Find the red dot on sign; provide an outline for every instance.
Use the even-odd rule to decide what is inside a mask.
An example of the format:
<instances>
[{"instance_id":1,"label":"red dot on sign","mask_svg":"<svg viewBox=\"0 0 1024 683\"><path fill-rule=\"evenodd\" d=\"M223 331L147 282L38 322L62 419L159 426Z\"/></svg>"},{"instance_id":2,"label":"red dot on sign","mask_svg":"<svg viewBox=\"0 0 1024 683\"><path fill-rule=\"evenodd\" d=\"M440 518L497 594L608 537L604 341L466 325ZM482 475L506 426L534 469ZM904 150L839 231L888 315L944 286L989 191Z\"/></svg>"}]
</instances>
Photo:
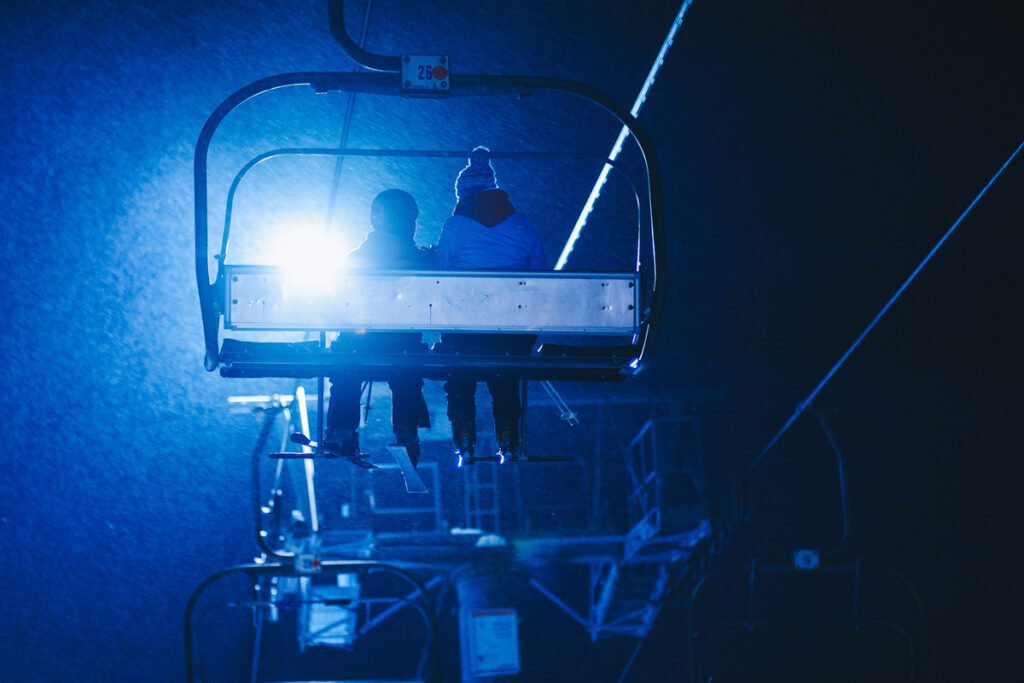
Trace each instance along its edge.
<instances>
[{"instance_id":1,"label":"red dot on sign","mask_svg":"<svg viewBox=\"0 0 1024 683\"><path fill-rule=\"evenodd\" d=\"M446 79L448 75L447 67L440 65L434 67L432 71L432 75L435 80L441 80Z\"/></svg>"}]
</instances>

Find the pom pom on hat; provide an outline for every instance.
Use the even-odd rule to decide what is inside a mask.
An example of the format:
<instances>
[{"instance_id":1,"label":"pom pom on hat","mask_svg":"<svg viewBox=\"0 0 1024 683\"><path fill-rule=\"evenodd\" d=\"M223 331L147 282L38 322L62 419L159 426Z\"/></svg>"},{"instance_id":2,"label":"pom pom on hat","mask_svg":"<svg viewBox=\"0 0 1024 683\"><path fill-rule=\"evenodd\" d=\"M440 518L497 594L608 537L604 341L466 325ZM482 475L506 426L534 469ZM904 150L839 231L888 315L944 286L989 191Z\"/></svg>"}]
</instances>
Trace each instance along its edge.
<instances>
[{"instance_id":1,"label":"pom pom on hat","mask_svg":"<svg viewBox=\"0 0 1024 683\"><path fill-rule=\"evenodd\" d=\"M471 152L469 158L469 163L489 164L490 160L490 149L484 146L476 146Z\"/></svg>"},{"instance_id":2,"label":"pom pom on hat","mask_svg":"<svg viewBox=\"0 0 1024 683\"><path fill-rule=\"evenodd\" d=\"M471 151L467 166L463 168L456 179L455 188L457 200L461 200L474 194L487 190L498 188L493 168L490 163L490 149L479 145Z\"/></svg>"}]
</instances>

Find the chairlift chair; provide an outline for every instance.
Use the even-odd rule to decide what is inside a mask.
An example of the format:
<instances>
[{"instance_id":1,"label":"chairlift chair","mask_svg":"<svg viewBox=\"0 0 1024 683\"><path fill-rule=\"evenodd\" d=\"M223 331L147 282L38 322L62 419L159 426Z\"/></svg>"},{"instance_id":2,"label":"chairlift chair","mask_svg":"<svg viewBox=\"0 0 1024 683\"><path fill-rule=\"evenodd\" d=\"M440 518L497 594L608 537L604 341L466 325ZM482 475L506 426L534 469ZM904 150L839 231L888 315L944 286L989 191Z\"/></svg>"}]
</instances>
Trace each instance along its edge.
<instances>
[{"instance_id":1,"label":"chairlift chair","mask_svg":"<svg viewBox=\"0 0 1024 683\"><path fill-rule=\"evenodd\" d=\"M287 297L281 269L273 266L230 264L228 251L234 193L245 174L260 163L279 156L465 157L465 151L432 150L314 149L296 148L272 150L249 161L237 174L228 193L224 232L213 273L209 267L209 196L207 163L213 134L228 115L243 102L282 87L306 87L314 94L334 91L402 97L401 74L376 73L305 72L278 75L259 80L233 93L215 110L202 129L195 153L195 265L204 331L206 368L227 377L323 377L338 372L356 372L369 379L387 379L393 371L415 368L426 378L443 379L460 373L478 376L508 375L535 380L617 380L639 374L647 365L658 328L664 289L664 227L657 162L649 138L637 120L606 95L586 85L556 78L461 75L446 97L491 96L548 90L571 93L607 110L629 128L642 153L647 180L636 190L641 219L651 239L637 238L637 269L621 273L469 271L393 271L341 273L338 280L325 282L315 295ZM610 346L545 344L529 356L445 353L440 349L398 353L375 350L338 354L319 342L288 343L221 338L222 331L295 331L318 332L339 331L516 334L569 334L585 338L623 336L633 343ZM532 153L497 152L494 157L530 157ZM487 299L487 306L477 306L473 300Z\"/></svg>"}]
</instances>

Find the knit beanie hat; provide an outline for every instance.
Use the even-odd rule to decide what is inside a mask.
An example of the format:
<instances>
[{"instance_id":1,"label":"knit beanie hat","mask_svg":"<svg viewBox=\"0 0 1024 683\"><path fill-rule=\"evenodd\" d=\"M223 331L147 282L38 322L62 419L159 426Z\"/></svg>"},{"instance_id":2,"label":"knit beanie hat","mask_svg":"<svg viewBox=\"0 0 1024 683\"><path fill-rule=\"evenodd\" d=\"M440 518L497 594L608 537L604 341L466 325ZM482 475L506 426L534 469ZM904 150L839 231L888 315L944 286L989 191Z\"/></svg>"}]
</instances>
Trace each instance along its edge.
<instances>
[{"instance_id":1,"label":"knit beanie hat","mask_svg":"<svg viewBox=\"0 0 1024 683\"><path fill-rule=\"evenodd\" d=\"M478 146L471 151L468 165L462 169L457 178L455 186L456 198L458 202L467 197L480 192L498 187L493 168L490 163L490 150L482 146Z\"/></svg>"}]
</instances>

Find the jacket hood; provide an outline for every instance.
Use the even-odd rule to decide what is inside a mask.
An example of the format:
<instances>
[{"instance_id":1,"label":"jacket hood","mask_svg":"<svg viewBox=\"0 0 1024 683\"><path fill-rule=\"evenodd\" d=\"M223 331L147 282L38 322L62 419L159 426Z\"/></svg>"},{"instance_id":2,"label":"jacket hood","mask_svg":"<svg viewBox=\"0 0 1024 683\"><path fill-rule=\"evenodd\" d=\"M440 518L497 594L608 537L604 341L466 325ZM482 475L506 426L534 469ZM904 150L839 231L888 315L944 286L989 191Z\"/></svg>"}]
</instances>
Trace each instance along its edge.
<instances>
[{"instance_id":1,"label":"jacket hood","mask_svg":"<svg viewBox=\"0 0 1024 683\"><path fill-rule=\"evenodd\" d=\"M492 189L476 193L459 201L455 208L453 215L465 216L487 227L494 227L515 213L516 209L509 199L507 193L501 189Z\"/></svg>"}]
</instances>

